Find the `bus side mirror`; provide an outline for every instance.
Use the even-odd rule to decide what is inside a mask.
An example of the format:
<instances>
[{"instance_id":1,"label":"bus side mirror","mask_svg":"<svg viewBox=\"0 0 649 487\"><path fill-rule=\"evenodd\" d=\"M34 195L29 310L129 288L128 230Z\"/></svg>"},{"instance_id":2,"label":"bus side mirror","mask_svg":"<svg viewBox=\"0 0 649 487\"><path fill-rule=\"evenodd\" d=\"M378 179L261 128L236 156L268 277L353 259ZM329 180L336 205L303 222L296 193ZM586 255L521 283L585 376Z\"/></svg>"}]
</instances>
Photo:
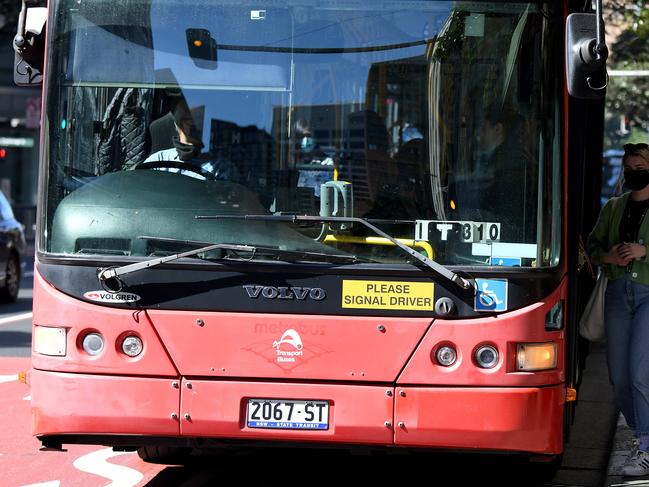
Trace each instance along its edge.
<instances>
[{"instance_id":1,"label":"bus side mirror","mask_svg":"<svg viewBox=\"0 0 649 487\"><path fill-rule=\"evenodd\" d=\"M47 7L31 6L39 3L30 0L23 0L18 22L17 33L14 38L13 45L15 53L14 72L14 83L19 86L34 86L41 85L45 52L45 26L47 18Z\"/></svg>"},{"instance_id":2,"label":"bus side mirror","mask_svg":"<svg viewBox=\"0 0 649 487\"><path fill-rule=\"evenodd\" d=\"M587 13L576 13L568 16L566 26L566 75L568 92L572 97L587 99L603 98L606 93L606 87L608 83L608 75L606 69L606 60L608 56L608 50L599 29L603 29L603 25L597 14Z\"/></svg>"}]
</instances>

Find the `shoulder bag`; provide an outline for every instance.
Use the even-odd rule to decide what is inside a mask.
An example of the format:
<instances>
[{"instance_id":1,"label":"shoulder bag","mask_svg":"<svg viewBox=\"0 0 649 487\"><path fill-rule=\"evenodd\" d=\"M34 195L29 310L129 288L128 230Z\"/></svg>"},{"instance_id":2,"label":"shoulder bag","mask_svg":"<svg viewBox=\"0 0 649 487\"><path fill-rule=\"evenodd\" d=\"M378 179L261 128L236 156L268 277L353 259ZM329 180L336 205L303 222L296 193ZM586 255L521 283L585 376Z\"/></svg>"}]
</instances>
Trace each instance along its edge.
<instances>
[{"instance_id":1,"label":"shoulder bag","mask_svg":"<svg viewBox=\"0 0 649 487\"><path fill-rule=\"evenodd\" d=\"M595 342L605 342L604 308L605 302L605 293L608 279L603 271L600 271L594 288L585 308L579 323L579 332L581 336L590 341Z\"/></svg>"}]
</instances>

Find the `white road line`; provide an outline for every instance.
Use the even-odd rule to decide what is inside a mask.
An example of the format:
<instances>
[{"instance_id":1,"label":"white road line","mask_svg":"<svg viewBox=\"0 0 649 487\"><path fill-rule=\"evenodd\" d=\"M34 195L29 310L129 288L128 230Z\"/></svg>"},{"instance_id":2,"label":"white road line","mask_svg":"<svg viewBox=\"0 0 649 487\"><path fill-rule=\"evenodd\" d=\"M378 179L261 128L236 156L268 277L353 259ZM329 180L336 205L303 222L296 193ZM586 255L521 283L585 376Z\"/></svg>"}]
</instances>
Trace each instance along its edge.
<instances>
[{"instance_id":1,"label":"white road line","mask_svg":"<svg viewBox=\"0 0 649 487\"><path fill-rule=\"evenodd\" d=\"M18 379L18 375L16 374L12 375L0 375L0 383L4 383L8 382L17 381Z\"/></svg>"},{"instance_id":2,"label":"white road line","mask_svg":"<svg viewBox=\"0 0 649 487\"><path fill-rule=\"evenodd\" d=\"M24 397L23 400L27 401L31 401L31 395L28 395Z\"/></svg>"},{"instance_id":3,"label":"white road line","mask_svg":"<svg viewBox=\"0 0 649 487\"><path fill-rule=\"evenodd\" d=\"M142 480L143 474L138 471L131 468L119 465L115 465L107 462L108 459L119 455L128 454L134 454L131 452L115 452L110 448L106 448L89 453L76 459L73 464L74 467L84 472L104 477L113 481L105 487L134 487Z\"/></svg>"},{"instance_id":4,"label":"white road line","mask_svg":"<svg viewBox=\"0 0 649 487\"><path fill-rule=\"evenodd\" d=\"M32 318L33 314L32 312L26 312L28 313L23 313L16 315L9 316L4 318L0 318L0 325L5 324L11 323Z\"/></svg>"},{"instance_id":5,"label":"white road line","mask_svg":"<svg viewBox=\"0 0 649 487\"><path fill-rule=\"evenodd\" d=\"M32 271L28 271L23 274L24 277L32 277L34 276L34 272Z\"/></svg>"},{"instance_id":6,"label":"white road line","mask_svg":"<svg viewBox=\"0 0 649 487\"><path fill-rule=\"evenodd\" d=\"M31 484L23 486L21 487L60 487L60 481L58 480L54 480L56 481L51 481L40 483Z\"/></svg>"}]
</instances>

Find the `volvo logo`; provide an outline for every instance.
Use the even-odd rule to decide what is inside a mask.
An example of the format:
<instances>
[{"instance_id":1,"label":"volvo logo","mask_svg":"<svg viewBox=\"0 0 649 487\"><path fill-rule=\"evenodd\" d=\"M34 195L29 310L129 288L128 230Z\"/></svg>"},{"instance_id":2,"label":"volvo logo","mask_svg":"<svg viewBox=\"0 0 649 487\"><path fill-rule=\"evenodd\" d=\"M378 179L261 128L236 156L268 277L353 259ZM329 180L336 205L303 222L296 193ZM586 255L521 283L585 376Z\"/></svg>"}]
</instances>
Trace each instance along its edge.
<instances>
[{"instance_id":1,"label":"volvo logo","mask_svg":"<svg viewBox=\"0 0 649 487\"><path fill-rule=\"evenodd\" d=\"M242 285L249 297L255 299L260 297L268 299L276 299L291 300L295 299L303 301L307 299L318 301L326 299L326 293L324 289L320 288L298 287L282 287L255 285Z\"/></svg>"}]
</instances>

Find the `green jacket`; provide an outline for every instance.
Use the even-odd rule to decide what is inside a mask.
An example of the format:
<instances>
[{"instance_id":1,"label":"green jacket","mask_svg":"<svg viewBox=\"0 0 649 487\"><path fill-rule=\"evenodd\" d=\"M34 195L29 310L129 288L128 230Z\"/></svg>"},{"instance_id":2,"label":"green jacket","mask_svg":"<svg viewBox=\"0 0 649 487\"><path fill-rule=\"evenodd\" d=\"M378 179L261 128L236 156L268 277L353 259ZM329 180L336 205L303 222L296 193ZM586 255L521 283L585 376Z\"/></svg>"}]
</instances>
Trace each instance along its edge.
<instances>
[{"instance_id":1,"label":"green jacket","mask_svg":"<svg viewBox=\"0 0 649 487\"><path fill-rule=\"evenodd\" d=\"M601 263L601 256L614 245L620 242L619 227L630 193L626 193L621 196L611 198L602 209L599 215L597 223L588 238L587 246L589 255L593 263L602 267L605 271L606 276L610 279L617 279L623 277L626 271L624 267ZM631 279L649 286L649 247L647 256L634 260L630 274ZM649 217L645 216L641 223L639 234L638 243L645 245L649 244Z\"/></svg>"}]
</instances>

